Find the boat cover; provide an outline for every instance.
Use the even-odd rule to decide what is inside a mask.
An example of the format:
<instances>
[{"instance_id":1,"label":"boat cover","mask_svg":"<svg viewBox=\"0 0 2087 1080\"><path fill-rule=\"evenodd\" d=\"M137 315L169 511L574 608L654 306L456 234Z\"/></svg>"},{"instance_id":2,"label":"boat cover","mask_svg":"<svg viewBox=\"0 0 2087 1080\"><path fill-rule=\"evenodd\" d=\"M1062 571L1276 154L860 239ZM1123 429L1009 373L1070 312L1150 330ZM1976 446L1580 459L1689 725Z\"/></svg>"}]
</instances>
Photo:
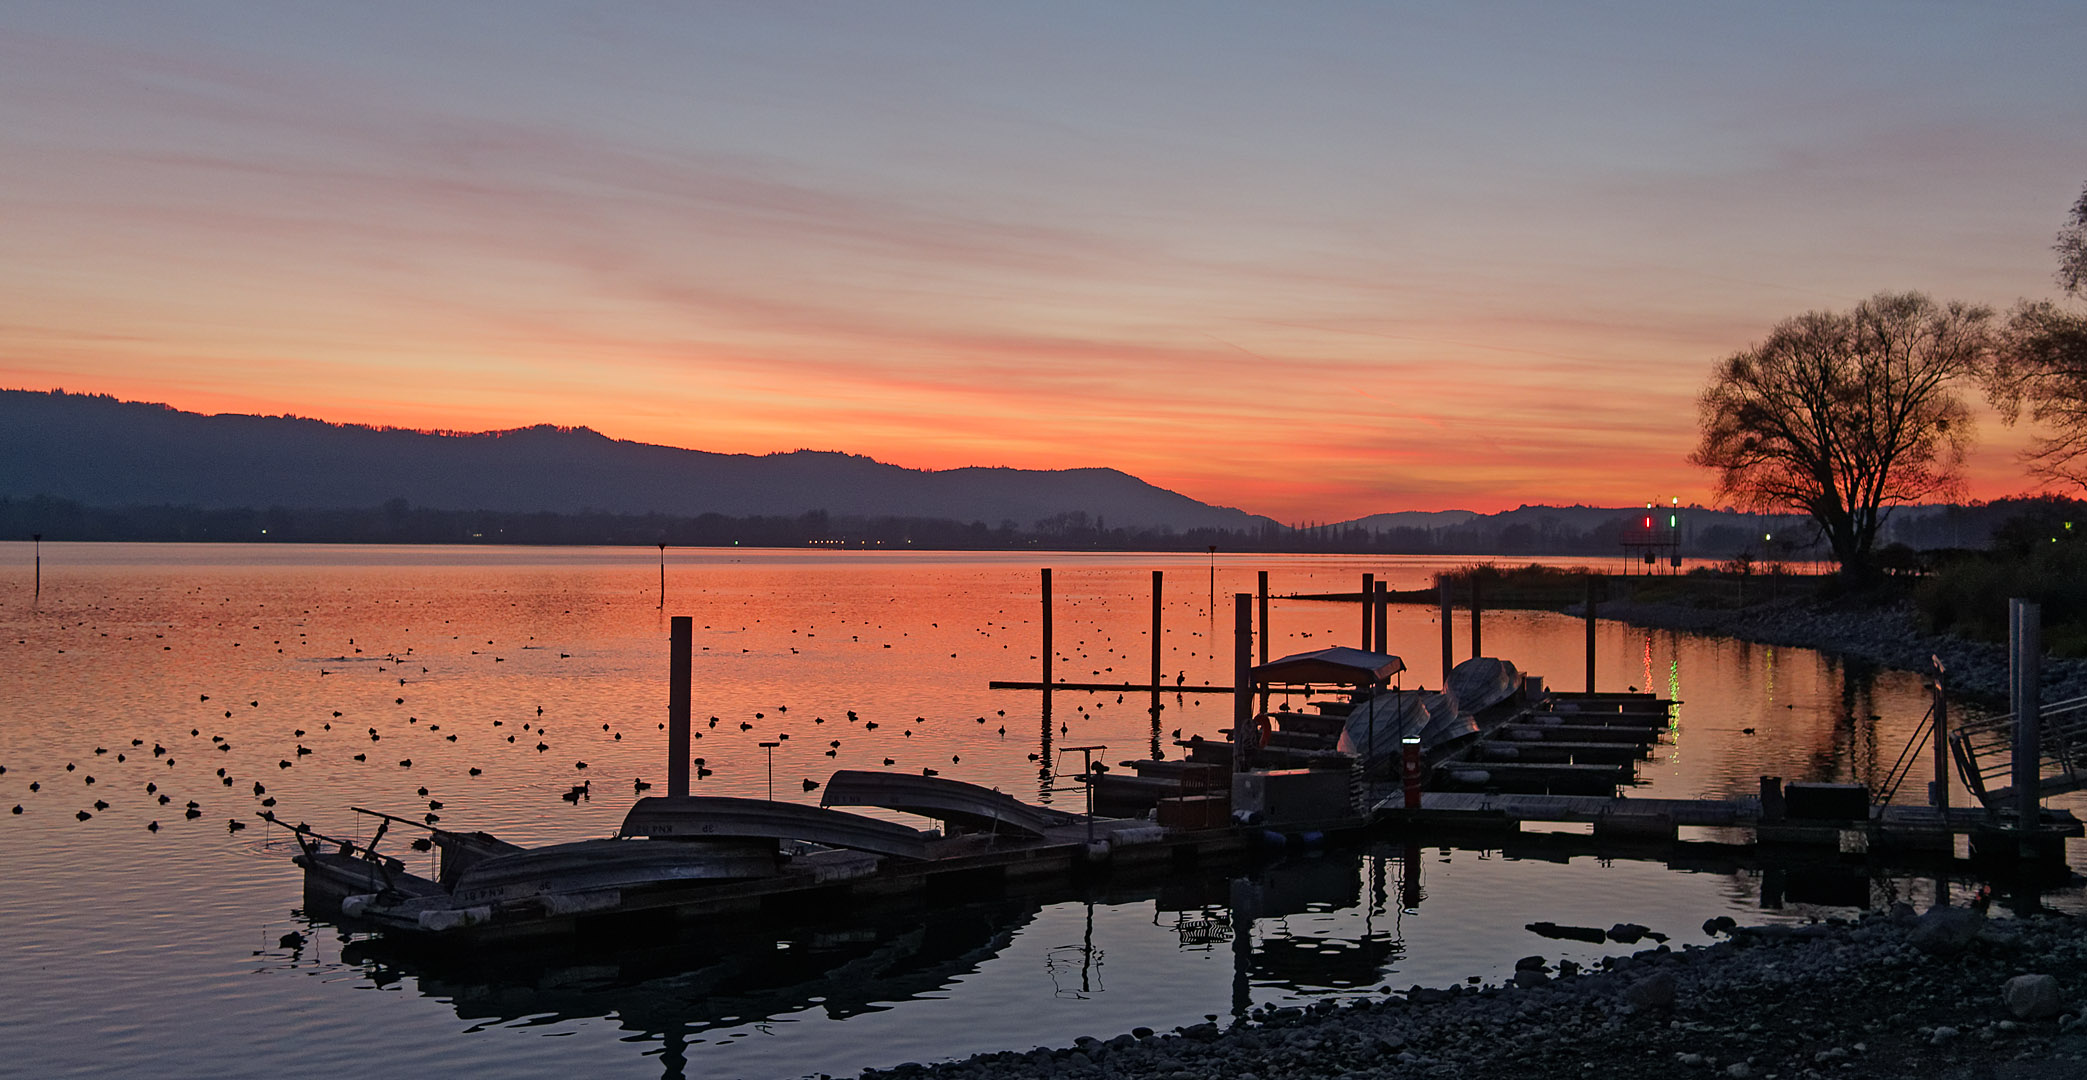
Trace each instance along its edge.
<instances>
[{"instance_id":1,"label":"boat cover","mask_svg":"<svg viewBox=\"0 0 2087 1080\"><path fill-rule=\"evenodd\" d=\"M1324 649L1289 655L1252 668L1249 679L1256 685L1283 684L1329 684L1372 685L1385 682L1406 668L1399 656L1345 647L1333 647Z\"/></svg>"}]
</instances>

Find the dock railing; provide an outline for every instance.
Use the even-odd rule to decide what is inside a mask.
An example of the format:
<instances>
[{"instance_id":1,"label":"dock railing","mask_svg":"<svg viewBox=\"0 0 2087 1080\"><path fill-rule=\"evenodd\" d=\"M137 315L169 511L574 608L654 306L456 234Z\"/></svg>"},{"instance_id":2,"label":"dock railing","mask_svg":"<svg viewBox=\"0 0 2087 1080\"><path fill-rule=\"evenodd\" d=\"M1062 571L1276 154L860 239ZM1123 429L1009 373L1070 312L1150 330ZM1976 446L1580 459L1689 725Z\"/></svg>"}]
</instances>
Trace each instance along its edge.
<instances>
[{"instance_id":1,"label":"dock railing","mask_svg":"<svg viewBox=\"0 0 2087 1080\"><path fill-rule=\"evenodd\" d=\"M1932 697L1929 708L1917 725L1915 731L1881 782L1871 785L1874 805L1889 805L1899 788L1921 762L1934 730L1936 699Z\"/></svg>"},{"instance_id":2,"label":"dock railing","mask_svg":"<svg viewBox=\"0 0 2087 1080\"><path fill-rule=\"evenodd\" d=\"M1989 809L2003 808L2012 776L2015 715L2010 713L1985 719L1958 723L1949 735L1951 755L1963 784ZM2087 696L2042 706L2038 731L2040 795L2050 795L2087 788Z\"/></svg>"}]
</instances>

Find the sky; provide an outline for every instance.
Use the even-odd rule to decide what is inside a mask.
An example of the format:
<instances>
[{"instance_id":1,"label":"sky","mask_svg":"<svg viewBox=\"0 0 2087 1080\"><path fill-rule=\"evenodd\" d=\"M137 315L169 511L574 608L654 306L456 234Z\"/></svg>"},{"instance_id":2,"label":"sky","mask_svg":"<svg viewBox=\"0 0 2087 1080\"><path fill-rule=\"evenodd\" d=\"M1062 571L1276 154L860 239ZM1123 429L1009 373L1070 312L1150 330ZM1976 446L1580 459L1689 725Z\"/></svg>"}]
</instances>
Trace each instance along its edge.
<instances>
[{"instance_id":1,"label":"sky","mask_svg":"<svg viewBox=\"0 0 2087 1080\"><path fill-rule=\"evenodd\" d=\"M0 6L0 387L97 392L189 408L452 430L583 424L613 437L728 453L837 449L907 466L1115 467L1196 498L1290 521L1338 521L1381 511L1714 500L1708 472L1689 465L1699 394L1714 365L1791 316L1901 289L1996 306L2055 295L2052 238L2087 179L2087 24L2077 3L1517 4L949 3L23 3ZM2027 435L1986 417L1964 494L1989 499L2031 487L2014 456Z\"/></svg>"}]
</instances>

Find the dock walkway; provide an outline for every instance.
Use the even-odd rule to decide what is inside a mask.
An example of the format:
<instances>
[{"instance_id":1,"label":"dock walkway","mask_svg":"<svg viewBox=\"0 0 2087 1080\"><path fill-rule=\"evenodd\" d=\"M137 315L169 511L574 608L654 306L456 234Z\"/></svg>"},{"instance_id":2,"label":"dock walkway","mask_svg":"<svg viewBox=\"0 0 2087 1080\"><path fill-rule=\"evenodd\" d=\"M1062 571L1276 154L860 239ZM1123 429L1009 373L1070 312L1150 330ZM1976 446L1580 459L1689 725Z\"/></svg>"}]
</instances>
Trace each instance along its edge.
<instances>
[{"instance_id":1,"label":"dock walkway","mask_svg":"<svg viewBox=\"0 0 2087 1080\"><path fill-rule=\"evenodd\" d=\"M1372 821L1390 824L1517 831L1523 823L1581 823L1593 825L1596 832L1637 837L1671 836L1681 827L1724 827L1752 829L1760 841L1838 842L1843 832L1863 832L1871 842L1894 846L1933 846L1953 843L1956 835L1984 833L2002 824L1981 808L1952 808L1946 815L1932 807L1900 805L1871 806L1865 819L1791 818L1764 820L1760 798L1712 799L1621 798L1501 793L1424 792L1418 810L1405 807L1403 795L1393 795L1373 804ZM2046 809L2042 821L2043 830L2065 836L2087 835L2087 827L2070 811Z\"/></svg>"}]
</instances>

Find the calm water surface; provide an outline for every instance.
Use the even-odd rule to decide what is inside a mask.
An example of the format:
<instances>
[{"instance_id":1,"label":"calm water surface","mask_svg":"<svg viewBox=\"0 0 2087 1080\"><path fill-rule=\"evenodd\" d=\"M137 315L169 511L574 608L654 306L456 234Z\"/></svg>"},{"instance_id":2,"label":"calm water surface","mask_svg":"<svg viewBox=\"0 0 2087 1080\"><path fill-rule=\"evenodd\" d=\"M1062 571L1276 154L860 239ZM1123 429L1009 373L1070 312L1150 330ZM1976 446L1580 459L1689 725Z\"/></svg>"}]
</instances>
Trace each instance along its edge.
<instances>
[{"instance_id":1,"label":"calm water surface","mask_svg":"<svg viewBox=\"0 0 2087 1080\"><path fill-rule=\"evenodd\" d=\"M570 947L437 962L307 921L286 837L253 819L262 799L324 831L365 835L351 804L416 815L437 799L443 823L535 845L610 834L642 778L663 783L666 616L695 618L699 793L765 796L772 774L758 742L772 739L774 796L817 802L803 786L841 768L934 769L1038 800L1078 805L1063 745L1106 744L1110 761L1172 752L1173 731L1211 735L1230 720L1228 699L1170 695L1156 727L1140 694L1033 693L988 690L988 680L1037 677L1039 566L1055 568L1057 676L1077 680L1141 679L1148 667L1151 570L1166 570L1163 669L1190 682L1229 683L1229 599L1267 569L1275 593L1351 589L1365 570L1415 588L1448 562L1404 558L922 553L669 551L663 611L655 550L44 544L43 594L33 596L30 547L0 544L0 801L0 858L10 886L1 896L0 1074L168 1076L411 1075L471 1068L509 1075L795 1077L1173 1026L1250 1007L1507 974L1521 955L1596 957L1606 949L1536 939L1523 924L1640 922L1690 943L1707 915L1792 919L1838 910L1806 904L1924 896L1929 883L1889 877L1820 881L1742 866L1684 870L1583 854L1398 847L1298 855L1261 865L950 904L933 912L734 925L715 937L637 951ZM1816 653L1601 624L1598 678L1682 699L1670 740L1641 769L1641 794L1712 797L1752 793L1759 777L1871 779L1891 763L1926 707L1914 675L1854 670ZM1499 612L1485 617L1485 650L1572 687L1582 672L1581 623L1558 615ZM1356 641L1354 607L1279 600L1272 604L1271 654ZM1439 630L1432 609L1399 608L1390 635L1420 684L1439 676ZM558 795L585 778L593 797L572 806ZM2079 907L2071 889L2045 902Z\"/></svg>"}]
</instances>

